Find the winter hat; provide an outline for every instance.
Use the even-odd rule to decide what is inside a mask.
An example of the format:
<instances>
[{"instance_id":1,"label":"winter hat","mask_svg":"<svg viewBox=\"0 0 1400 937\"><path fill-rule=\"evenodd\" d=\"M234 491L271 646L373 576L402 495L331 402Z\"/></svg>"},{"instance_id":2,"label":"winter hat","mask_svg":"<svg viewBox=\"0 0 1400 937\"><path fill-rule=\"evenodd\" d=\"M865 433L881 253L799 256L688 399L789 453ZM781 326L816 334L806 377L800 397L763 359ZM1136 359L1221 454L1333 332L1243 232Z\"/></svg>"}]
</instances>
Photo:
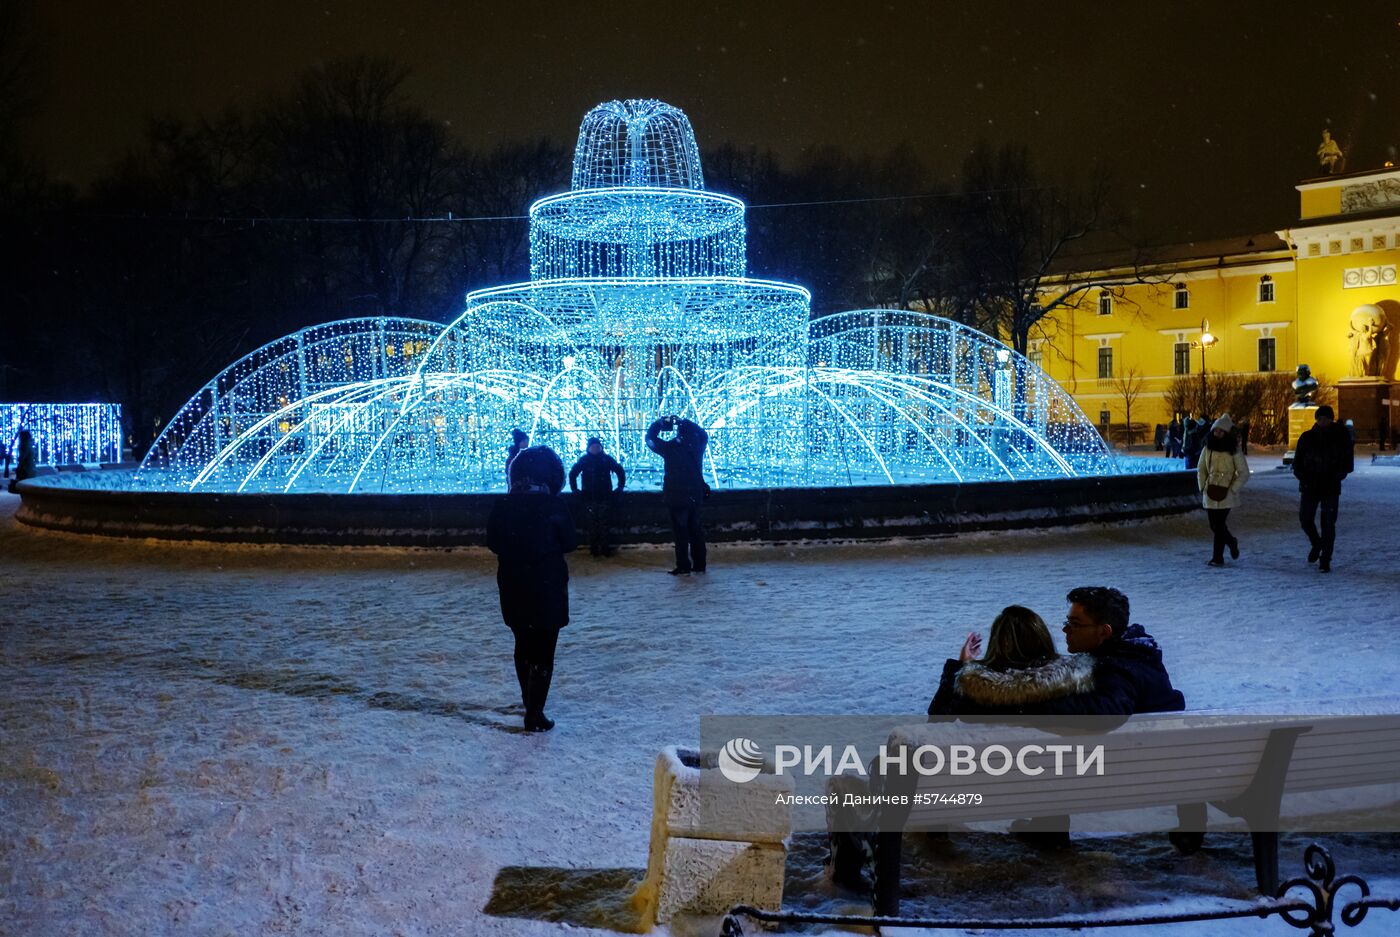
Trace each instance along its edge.
<instances>
[{"instance_id":1,"label":"winter hat","mask_svg":"<svg viewBox=\"0 0 1400 937\"><path fill-rule=\"evenodd\" d=\"M510 469L512 486L524 481L547 488L553 494L558 494L562 489L565 476L563 465L558 455L549 446L532 446L519 453L511 463Z\"/></svg>"},{"instance_id":2,"label":"winter hat","mask_svg":"<svg viewBox=\"0 0 1400 937\"><path fill-rule=\"evenodd\" d=\"M1211 431L1220 430L1226 433L1230 432L1234 429L1234 425L1228 413L1225 413L1212 424Z\"/></svg>"},{"instance_id":3,"label":"winter hat","mask_svg":"<svg viewBox=\"0 0 1400 937\"><path fill-rule=\"evenodd\" d=\"M601 439L595 436L596 437L589 437L586 444L586 448L589 448L595 444L602 446Z\"/></svg>"},{"instance_id":4,"label":"winter hat","mask_svg":"<svg viewBox=\"0 0 1400 937\"><path fill-rule=\"evenodd\" d=\"M517 428L511 431L511 436L514 443L518 445L528 440L528 434Z\"/></svg>"}]
</instances>

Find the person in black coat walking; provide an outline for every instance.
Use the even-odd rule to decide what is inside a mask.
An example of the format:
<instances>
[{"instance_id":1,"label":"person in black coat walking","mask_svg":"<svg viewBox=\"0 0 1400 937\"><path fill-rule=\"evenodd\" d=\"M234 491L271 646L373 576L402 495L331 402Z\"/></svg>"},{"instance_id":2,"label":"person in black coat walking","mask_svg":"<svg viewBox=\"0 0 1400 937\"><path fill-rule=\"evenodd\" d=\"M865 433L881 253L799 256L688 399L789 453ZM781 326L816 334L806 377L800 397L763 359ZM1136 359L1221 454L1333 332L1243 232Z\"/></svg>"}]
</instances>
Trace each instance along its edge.
<instances>
[{"instance_id":1,"label":"person in black coat walking","mask_svg":"<svg viewBox=\"0 0 1400 937\"><path fill-rule=\"evenodd\" d=\"M526 448L514 458L511 468L512 490L495 503L487 522L487 545L498 557L498 586L503 621L515 635L515 666L525 712L524 726L527 731L547 731L555 725L543 712L552 677L559 631L569 623L568 566L564 556L578 545L574 520L559 495L564 481L563 465L556 453L546 446Z\"/></svg>"},{"instance_id":2,"label":"person in black coat walking","mask_svg":"<svg viewBox=\"0 0 1400 937\"><path fill-rule=\"evenodd\" d=\"M1342 480L1354 470L1354 444L1346 427L1335 422L1333 409L1325 404L1315 411L1315 425L1300 436L1295 449L1292 470L1299 483L1300 497L1299 520L1311 544L1307 559L1309 563L1319 562L1319 572L1330 572ZM1315 519L1319 506L1321 510L1321 532L1316 528Z\"/></svg>"},{"instance_id":3,"label":"person in black coat walking","mask_svg":"<svg viewBox=\"0 0 1400 937\"><path fill-rule=\"evenodd\" d=\"M615 551L610 542L610 530L615 501L612 477L617 476L617 492L622 492L626 481L625 471L617 461L605 453L600 439L593 437L588 440L586 453L575 462L568 475L571 492L580 493L580 475L582 480L581 492L587 514L590 554L594 556L612 556Z\"/></svg>"},{"instance_id":4,"label":"person in black coat walking","mask_svg":"<svg viewBox=\"0 0 1400 937\"><path fill-rule=\"evenodd\" d=\"M675 416L667 416L654 421L647 430L646 443L651 450L661 456L664 462L663 499L668 507L674 535L676 565L670 574L677 575L706 571L706 547L703 526L703 503L709 492L703 473L703 459L708 440L707 432L693 421ZM660 439L660 432L675 429L675 438L668 440Z\"/></svg>"}]
</instances>

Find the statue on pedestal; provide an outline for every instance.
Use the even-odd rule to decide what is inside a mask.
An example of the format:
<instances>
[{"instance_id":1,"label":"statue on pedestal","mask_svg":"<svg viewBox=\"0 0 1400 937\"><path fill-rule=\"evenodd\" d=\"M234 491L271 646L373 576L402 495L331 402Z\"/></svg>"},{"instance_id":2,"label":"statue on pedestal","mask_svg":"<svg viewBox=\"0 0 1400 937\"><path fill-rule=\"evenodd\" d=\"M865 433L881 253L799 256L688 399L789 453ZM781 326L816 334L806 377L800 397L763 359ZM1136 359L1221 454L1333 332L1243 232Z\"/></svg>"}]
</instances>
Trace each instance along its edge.
<instances>
[{"instance_id":1,"label":"statue on pedestal","mask_svg":"<svg viewBox=\"0 0 1400 937\"><path fill-rule=\"evenodd\" d=\"M1300 407L1313 406L1313 395L1318 391L1318 381L1312 377L1309 366L1305 364L1298 364L1296 378L1292 383L1292 387L1297 398L1293 406Z\"/></svg>"},{"instance_id":2,"label":"statue on pedestal","mask_svg":"<svg viewBox=\"0 0 1400 937\"><path fill-rule=\"evenodd\" d=\"M1329 174L1335 174L1343 171L1344 163L1344 153L1336 141L1332 138L1329 130L1325 129L1322 132L1322 141L1316 151L1320 166Z\"/></svg>"},{"instance_id":3,"label":"statue on pedestal","mask_svg":"<svg viewBox=\"0 0 1400 937\"><path fill-rule=\"evenodd\" d=\"M1349 378L1379 378L1386 359L1389 325L1385 311L1376 305L1368 304L1357 307L1351 314L1347 336L1351 344L1351 366Z\"/></svg>"}]
</instances>

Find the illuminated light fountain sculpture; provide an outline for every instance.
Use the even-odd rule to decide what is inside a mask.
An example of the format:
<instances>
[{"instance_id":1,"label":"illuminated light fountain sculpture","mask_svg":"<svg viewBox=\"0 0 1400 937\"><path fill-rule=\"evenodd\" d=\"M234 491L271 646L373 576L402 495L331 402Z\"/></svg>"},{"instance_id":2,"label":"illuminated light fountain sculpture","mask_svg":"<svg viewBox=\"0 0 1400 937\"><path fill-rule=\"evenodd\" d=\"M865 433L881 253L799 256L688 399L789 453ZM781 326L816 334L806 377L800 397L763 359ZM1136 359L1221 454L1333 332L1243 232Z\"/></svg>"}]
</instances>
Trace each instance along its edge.
<instances>
[{"instance_id":1,"label":"illuminated light fountain sculpture","mask_svg":"<svg viewBox=\"0 0 1400 937\"><path fill-rule=\"evenodd\" d=\"M645 451L644 431L656 416L674 413L692 418L710 432L706 471L715 488L832 486L1034 479L1115 473L1115 459L1073 400L1039 369L995 339L944 318L904 311L866 308L810 320L808 292L797 285L746 277L745 206L739 199L706 191L695 137L684 113L656 100L600 104L586 115L580 129L570 190L530 206L530 281L471 292L461 315L448 325L394 317L350 320L304 330L250 354L213 380L173 419L142 465L137 484L152 489L237 492L484 492L504 489L504 450L514 427L572 460L590 436L600 436L640 488L659 484L659 461Z\"/></svg>"}]
</instances>

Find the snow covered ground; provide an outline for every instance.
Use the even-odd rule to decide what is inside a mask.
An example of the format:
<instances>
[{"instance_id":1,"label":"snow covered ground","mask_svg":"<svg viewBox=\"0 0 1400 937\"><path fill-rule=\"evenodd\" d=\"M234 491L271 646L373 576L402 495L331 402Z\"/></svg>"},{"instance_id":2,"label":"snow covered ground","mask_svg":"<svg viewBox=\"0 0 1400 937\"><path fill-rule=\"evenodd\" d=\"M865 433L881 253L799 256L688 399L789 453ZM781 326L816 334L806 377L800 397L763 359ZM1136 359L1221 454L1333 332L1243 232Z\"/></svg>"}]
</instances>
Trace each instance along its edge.
<instances>
[{"instance_id":1,"label":"snow covered ground","mask_svg":"<svg viewBox=\"0 0 1400 937\"><path fill-rule=\"evenodd\" d=\"M712 713L923 713L943 659L1012 600L1058 621L1070 586L1108 582L1126 590L1139 620L1165 645L1168 665L1192 708L1251 708L1396 694L1400 678L1400 620L1394 534L1400 514L1400 469L1365 466L1346 484L1333 574L1306 565L1292 479L1263 456L1232 522L1244 556L1224 570L1211 569L1205 515L1106 527L883 544L714 548L709 576L671 579L666 550L631 548L610 562L573 558L573 623L563 634L549 711L560 725L548 735L521 734L509 634L499 622L492 559L484 552L246 547L103 540L34 531L13 522L17 497L0 494L0 935L131 934L548 934L624 926L626 891L646 860L654 754L665 744L697 741L700 715ZM1042 856L1000 836L976 834L914 847L906 913L967 916L1166 910L1251 898L1252 866L1240 837L1212 836L1202 854L1180 859L1161 837L1080 838L1071 856ZM1325 836L1342 872L1361 873L1379 893L1400 894L1400 835ZM797 836L789 863L787 904L828 910L867 911L821 879L819 837ZM1277 919L1109 932L1184 937L1294 933ZM1377 910L1356 934L1400 934L1400 915ZM1304 837L1284 839L1282 875L1299 874Z\"/></svg>"}]
</instances>

